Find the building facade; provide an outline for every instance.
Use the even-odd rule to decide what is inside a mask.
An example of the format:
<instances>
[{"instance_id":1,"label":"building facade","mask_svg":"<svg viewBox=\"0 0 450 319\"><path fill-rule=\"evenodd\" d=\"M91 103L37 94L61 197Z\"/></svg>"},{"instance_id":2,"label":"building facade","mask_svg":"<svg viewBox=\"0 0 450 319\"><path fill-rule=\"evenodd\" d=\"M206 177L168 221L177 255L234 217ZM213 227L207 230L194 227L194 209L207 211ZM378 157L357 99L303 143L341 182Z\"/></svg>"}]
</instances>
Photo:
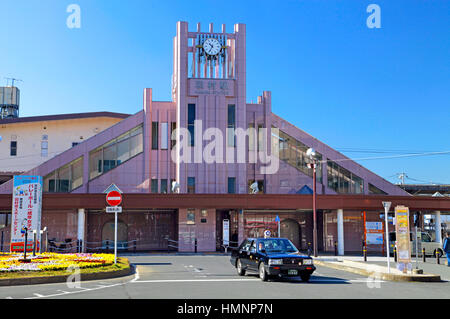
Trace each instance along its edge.
<instances>
[{"instance_id":1,"label":"building facade","mask_svg":"<svg viewBox=\"0 0 450 319\"><path fill-rule=\"evenodd\" d=\"M83 241L84 250L105 249L113 238L113 218L105 212L104 191L114 183L124 194L123 212L119 219L119 246L124 249L149 250L166 250L171 239L179 251L217 251L226 241L239 242L244 238L262 236L265 229L270 229L274 234L289 237L299 249L305 250L312 241L312 207L313 173L307 153L309 147L317 151L317 194L325 199L317 214L319 251L334 251L336 244L340 253L360 251L364 237L365 221L382 222L381 198L410 201L409 194L370 171L273 113L270 91L263 91L255 103L246 103L246 25L236 23L232 32L227 32L224 24L218 32L211 23L206 33L198 23L195 31L189 31L187 22L178 22L173 43L172 101L153 101L151 88L144 89L143 110L124 119L94 136L29 170L24 174L44 176L44 200L53 201L51 206L44 205L42 225L49 229L49 237L57 240L78 239ZM6 204L12 189L12 181L0 185L0 197ZM447 208L438 199L427 207L418 208L432 211ZM365 206L369 199L380 201L380 208ZM382 253L383 245L377 244L373 251ZM275 220L276 216L280 216L280 235ZM0 207L0 211L9 215L8 206ZM280 199L290 202L286 206Z\"/></svg>"}]
</instances>

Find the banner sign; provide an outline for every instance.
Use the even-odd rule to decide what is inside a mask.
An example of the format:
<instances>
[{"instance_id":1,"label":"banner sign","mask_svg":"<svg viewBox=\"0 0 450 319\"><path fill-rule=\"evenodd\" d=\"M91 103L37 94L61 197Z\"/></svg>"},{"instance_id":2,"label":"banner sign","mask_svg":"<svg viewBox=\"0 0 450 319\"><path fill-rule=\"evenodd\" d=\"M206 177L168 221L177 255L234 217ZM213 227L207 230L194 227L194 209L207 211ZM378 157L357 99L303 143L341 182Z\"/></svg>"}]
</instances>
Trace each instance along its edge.
<instances>
[{"instance_id":1,"label":"banner sign","mask_svg":"<svg viewBox=\"0 0 450 319\"><path fill-rule=\"evenodd\" d=\"M10 250L23 252L25 239L25 229L26 227L28 232L27 247L27 251L32 251L33 247L33 230L37 230L37 237L36 250L39 250L39 239L41 223L42 195L43 180L41 176L20 176L14 176L13 184L11 236Z\"/></svg>"},{"instance_id":2,"label":"banner sign","mask_svg":"<svg viewBox=\"0 0 450 319\"><path fill-rule=\"evenodd\" d=\"M224 219L223 222L223 245L229 245L229 221L228 219Z\"/></svg>"},{"instance_id":3,"label":"banner sign","mask_svg":"<svg viewBox=\"0 0 450 319\"><path fill-rule=\"evenodd\" d=\"M410 233L409 228L409 211L408 207L402 206L395 206L396 226L396 237L397 245L398 263L409 264L411 261Z\"/></svg>"}]
</instances>

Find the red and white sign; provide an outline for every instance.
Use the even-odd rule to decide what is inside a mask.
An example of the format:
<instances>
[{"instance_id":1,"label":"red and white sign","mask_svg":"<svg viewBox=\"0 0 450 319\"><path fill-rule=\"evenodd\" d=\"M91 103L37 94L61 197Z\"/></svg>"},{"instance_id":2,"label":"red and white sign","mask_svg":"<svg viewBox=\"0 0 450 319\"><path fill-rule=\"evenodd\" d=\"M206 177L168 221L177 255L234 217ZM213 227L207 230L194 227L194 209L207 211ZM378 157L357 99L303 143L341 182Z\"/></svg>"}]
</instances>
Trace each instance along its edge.
<instances>
[{"instance_id":1,"label":"red and white sign","mask_svg":"<svg viewBox=\"0 0 450 319\"><path fill-rule=\"evenodd\" d=\"M112 191L107 194L106 199L107 203L111 206L119 206L122 201L122 195L117 191Z\"/></svg>"}]
</instances>

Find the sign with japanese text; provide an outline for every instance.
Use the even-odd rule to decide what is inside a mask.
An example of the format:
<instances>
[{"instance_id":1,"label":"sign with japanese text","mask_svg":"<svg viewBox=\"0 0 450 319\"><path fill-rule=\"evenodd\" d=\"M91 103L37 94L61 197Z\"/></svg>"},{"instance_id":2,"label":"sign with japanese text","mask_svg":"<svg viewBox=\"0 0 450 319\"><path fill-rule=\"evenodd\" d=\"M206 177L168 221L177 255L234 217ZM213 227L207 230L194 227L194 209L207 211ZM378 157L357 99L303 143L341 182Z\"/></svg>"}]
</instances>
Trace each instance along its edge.
<instances>
[{"instance_id":1,"label":"sign with japanese text","mask_svg":"<svg viewBox=\"0 0 450 319\"><path fill-rule=\"evenodd\" d=\"M42 196L43 181L41 176L14 176L13 184L12 209L11 234L10 251L23 251L25 240L25 232L28 232L27 247L27 251L32 251L33 243L32 231L36 230L39 235L41 224ZM39 238L37 238L36 249L39 247Z\"/></svg>"},{"instance_id":2,"label":"sign with japanese text","mask_svg":"<svg viewBox=\"0 0 450 319\"><path fill-rule=\"evenodd\" d=\"M396 239L397 243L398 263L402 263L407 264L411 262L411 254L409 223L409 211L408 207L402 206L395 206L396 226Z\"/></svg>"},{"instance_id":3,"label":"sign with japanese text","mask_svg":"<svg viewBox=\"0 0 450 319\"><path fill-rule=\"evenodd\" d=\"M190 96L207 95L217 95L234 96L234 80L226 79L188 79L188 91Z\"/></svg>"}]
</instances>

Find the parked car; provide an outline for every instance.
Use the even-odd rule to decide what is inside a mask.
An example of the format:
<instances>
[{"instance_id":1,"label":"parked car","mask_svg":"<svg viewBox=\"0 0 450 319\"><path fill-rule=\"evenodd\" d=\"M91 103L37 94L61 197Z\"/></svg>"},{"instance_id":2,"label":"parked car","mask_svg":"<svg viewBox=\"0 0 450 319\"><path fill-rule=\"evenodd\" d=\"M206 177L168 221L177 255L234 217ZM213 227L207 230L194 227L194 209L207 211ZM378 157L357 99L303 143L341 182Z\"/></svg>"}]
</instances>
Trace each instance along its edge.
<instances>
[{"instance_id":1,"label":"parked car","mask_svg":"<svg viewBox=\"0 0 450 319\"><path fill-rule=\"evenodd\" d=\"M444 253L442 249L441 244L437 242L433 242L430 235L425 232L421 232L419 240L419 254L422 254L422 249L425 248L425 255L431 255L435 258L438 253L441 258ZM390 253L393 254L393 250L396 243L396 232L389 232ZM415 254L416 246L414 239L414 233L410 231L410 236L411 254Z\"/></svg>"},{"instance_id":2,"label":"parked car","mask_svg":"<svg viewBox=\"0 0 450 319\"><path fill-rule=\"evenodd\" d=\"M302 255L290 240L286 238L249 238L244 240L238 248L232 252L230 262L236 268L238 275L243 276L248 272L257 272L261 280L265 281L270 277L288 277L299 276L305 282L309 281L311 275L316 269L313 263L313 259L307 255Z\"/></svg>"}]
</instances>

